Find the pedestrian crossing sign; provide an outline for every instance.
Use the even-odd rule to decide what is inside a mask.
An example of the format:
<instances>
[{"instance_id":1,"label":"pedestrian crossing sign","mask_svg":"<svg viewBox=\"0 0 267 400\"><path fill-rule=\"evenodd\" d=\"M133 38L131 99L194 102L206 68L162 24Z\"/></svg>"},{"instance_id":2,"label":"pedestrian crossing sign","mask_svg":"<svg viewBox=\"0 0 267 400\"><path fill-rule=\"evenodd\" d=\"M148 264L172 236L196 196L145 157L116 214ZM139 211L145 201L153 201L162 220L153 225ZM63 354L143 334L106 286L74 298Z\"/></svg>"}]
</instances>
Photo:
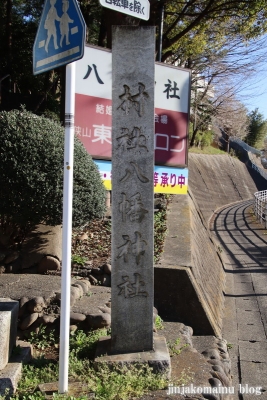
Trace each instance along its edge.
<instances>
[{"instance_id":1,"label":"pedestrian crossing sign","mask_svg":"<svg viewBox=\"0 0 267 400\"><path fill-rule=\"evenodd\" d=\"M33 74L35 75L58 67L70 63L83 57L84 49L86 26L78 4L76 0L46 0L44 6L34 44L33 49Z\"/></svg>"}]
</instances>

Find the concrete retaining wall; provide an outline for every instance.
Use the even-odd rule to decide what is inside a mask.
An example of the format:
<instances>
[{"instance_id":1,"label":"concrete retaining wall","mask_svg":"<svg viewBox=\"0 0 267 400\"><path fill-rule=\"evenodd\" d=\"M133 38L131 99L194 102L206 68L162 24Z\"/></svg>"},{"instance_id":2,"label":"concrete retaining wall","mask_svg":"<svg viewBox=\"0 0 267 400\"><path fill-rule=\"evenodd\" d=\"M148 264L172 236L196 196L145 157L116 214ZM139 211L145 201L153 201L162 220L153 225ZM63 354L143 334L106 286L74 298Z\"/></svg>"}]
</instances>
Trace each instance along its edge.
<instances>
[{"instance_id":1,"label":"concrete retaining wall","mask_svg":"<svg viewBox=\"0 0 267 400\"><path fill-rule=\"evenodd\" d=\"M155 268L155 305L161 317L165 320L177 321L185 323L192 327L195 334L215 335L220 337L222 322L223 301L224 273L222 263L210 236L205 223L194 200L189 196L174 196L169 208L167 216L168 230L168 236L165 243L163 256L160 263Z\"/></svg>"},{"instance_id":2,"label":"concrete retaining wall","mask_svg":"<svg viewBox=\"0 0 267 400\"><path fill-rule=\"evenodd\" d=\"M236 158L228 155L212 155L192 154L189 154L189 190L193 194L200 209L206 221L211 217L215 210L227 204L243 200L251 199L255 191L267 189L267 181L248 165L240 161Z\"/></svg>"},{"instance_id":3,"label":"concrete retaining wall","mask_svg":"<svg viewBox=\"0 0 267 400\"><path fill-rule=\"evenodd\" d=\"M233 202L253 198L253 193L267 186L267 182L248 165L229 155L209 155L189 154L189 196L175 196L169 208L167 219L169 235L165 243L163 256L160 263L155 267L155 305L163 319L179 321L191 326L196 334L220 336L224 304L223 293L225 277L223 265L220 256L220 252L213 240L208 228L209 221L216 209Z\"/></svg>"}]
</instances>

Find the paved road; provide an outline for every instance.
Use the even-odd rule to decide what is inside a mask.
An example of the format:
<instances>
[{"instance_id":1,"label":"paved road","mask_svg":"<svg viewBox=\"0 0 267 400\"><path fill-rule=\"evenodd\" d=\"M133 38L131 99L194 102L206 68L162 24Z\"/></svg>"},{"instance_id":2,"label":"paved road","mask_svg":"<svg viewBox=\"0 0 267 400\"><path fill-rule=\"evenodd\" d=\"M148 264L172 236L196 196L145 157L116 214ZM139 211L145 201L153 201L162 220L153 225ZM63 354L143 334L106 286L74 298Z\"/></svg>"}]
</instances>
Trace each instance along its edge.
<instances>
[{"instance_id":1,"label":"paved road","mask_svg":"<svg viewBox=\"0 0 267 400\"><path fill-rule=\"evenodd\" d=\"M235 377L235 387L241 384L244 392L243 400L257 399L267 400L267 230L257 222L251 213L253 201L243 201L229 206L218 212L215 217L214 224L211 228L217 237L226 269L225 306L225 314L223 326L223 336L232 346L231 353L233 373ZM260 397L256 396L257 387L262 387L262 393Z\"/></svg>"}]
</instances>

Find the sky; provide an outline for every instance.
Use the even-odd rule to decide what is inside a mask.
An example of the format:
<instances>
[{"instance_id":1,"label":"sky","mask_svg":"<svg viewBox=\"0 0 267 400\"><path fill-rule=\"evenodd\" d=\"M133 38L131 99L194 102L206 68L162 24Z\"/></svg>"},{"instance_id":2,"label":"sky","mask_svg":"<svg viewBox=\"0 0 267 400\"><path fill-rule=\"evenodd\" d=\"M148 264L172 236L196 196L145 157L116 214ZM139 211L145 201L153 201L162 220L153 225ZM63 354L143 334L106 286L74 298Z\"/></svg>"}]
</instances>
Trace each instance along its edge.
<instances>
[{"instance_id":1,"label":"sky","mask_svg":"<svg viewBox=\"0 0 267 400\"><path fill-rule=\"evenodd\" d=\"M261 73L257 80L257 82L251 83L251 87L242 89L238 95L239 100L246 106L249 111L252 111L258 108L258 110L264 117L264 119L267 119L267 71L262 73ZM266 60L266 66L267 64L267 58Z\"/></svg>"},{"instance_id":2,"label":"sky","mask_svg":"<svg viewBox=\"0 0 267 400\"><path fill-rule=\"evenodd\" d=\"M267 119L267 35L265 35L262 40L259 41L260 49L258 53L254 54L253 58L252 58L254 66L255 72L251 74L250 78L246 79L241 82L241 88L237 96L238 99L246 106L249 111L252 111L258 108L260 113L264 115L264 119Z\"/></svg>"}]
</instances>

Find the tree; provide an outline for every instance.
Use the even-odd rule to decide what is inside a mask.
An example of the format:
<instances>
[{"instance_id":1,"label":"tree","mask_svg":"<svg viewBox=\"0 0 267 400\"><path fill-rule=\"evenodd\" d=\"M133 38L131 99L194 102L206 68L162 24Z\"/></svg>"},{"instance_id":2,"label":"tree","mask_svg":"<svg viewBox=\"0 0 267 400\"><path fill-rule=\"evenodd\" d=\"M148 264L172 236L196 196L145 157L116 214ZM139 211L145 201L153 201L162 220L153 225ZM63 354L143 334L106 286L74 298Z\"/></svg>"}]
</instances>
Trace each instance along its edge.
<instances>
[{"instance_id":1,"label":"tree","mask_svg":"<svg viewBox=\"0 0 267 400\"><path fill-rule=\"evenodd\" d=\"M260 37L266 30L267 22L267 3L263 0L211 0L184 0L177 2L170 0L151 0L151 11L149 21L142 21L100 6L98 0L80 0L80 6L87 25L87 42L105 47L111 47L111 25L132 24L151 25L160 26L161 10L164 5L165 13L163 35L162 41L163 49L162 61L190 68L194 73L194 79L197 75L206 76L207 82L207 68L204 73L204 65L213 65L215 58L225 60L226 49L228 45L228 56L231 43L235 44L235 37L244 42ZM59 113L60 95L64 80L60 69L36 76L32 76L32 48L43 5L43 0L3 0L0 5L0 78L2 89L2 109L19 108L21 103L26 104L27 108L41 115L46 109ZM212 77L217 75L213 68Z\"/></svg>"},{"instance_id":2,"label":"tree","mask_svg":"<svg viewBox=\"0 0 267 400\"><path fill-rule=\"evenodd\" d=\"M59 114L59 97L60 70L51 71L34 77L32 70L32 51L34 40L37 30L43 4L43 0L30 0L26 2L21 0L3 0L0 5L0 52L1 56L0 61L0 109L10 110L14 108L19 108L21 104L25 104L28 109L38 113L42 113L47 109Z\"/></svg>"},{"instance_id":3,"label":"tree","mask_svg":"<svg viewBox=\"0 0 267 400\"><path fill-rule=\"evenodd\" d=\"M0 155L1 159L0 168L0 244L7 241L11 238L21 239L34 226L40 223L44 223L52 225L61 224L62 218L64 147L64 130L61 125L44 117L40 117L23 109L6 112L0 112ZM75 139L74 153L73 190L73 225L79 225L89 222L96 217L102 217L105 210L105 189L102 183L101 178L96 166L79 140Z\"/></svg>"},{"instance_id":4,"label":"tree","mask_svg":"<svg viewBox=\"0 0 267 400\"><path fill-rule=\"evenodd\" d=\"M216 117L214 119L213 123L214 129L218 137L222 138L226 145L226 151L229 152L229 137L243 138L246 136L248 129L248 124L247 111L244 105L233 96L231 98L227 98L227 102L222 102L220 106L217 111Z\"/></svg>"},{"instance_id":5,"label":"tree","mask_svg":"<svg viewBox=\"0 0 267 400\"><path fill-rule=\"evenodd\" d=\"M248 133L245 139L245 142L249 144L249 145L258 149L262 149L264 146L264 139L267 135L267 122L264 118L262 114L258 111L258 108L255 109L248 114L249 125L248 126Z\"/></svg>"}]
</instances>

